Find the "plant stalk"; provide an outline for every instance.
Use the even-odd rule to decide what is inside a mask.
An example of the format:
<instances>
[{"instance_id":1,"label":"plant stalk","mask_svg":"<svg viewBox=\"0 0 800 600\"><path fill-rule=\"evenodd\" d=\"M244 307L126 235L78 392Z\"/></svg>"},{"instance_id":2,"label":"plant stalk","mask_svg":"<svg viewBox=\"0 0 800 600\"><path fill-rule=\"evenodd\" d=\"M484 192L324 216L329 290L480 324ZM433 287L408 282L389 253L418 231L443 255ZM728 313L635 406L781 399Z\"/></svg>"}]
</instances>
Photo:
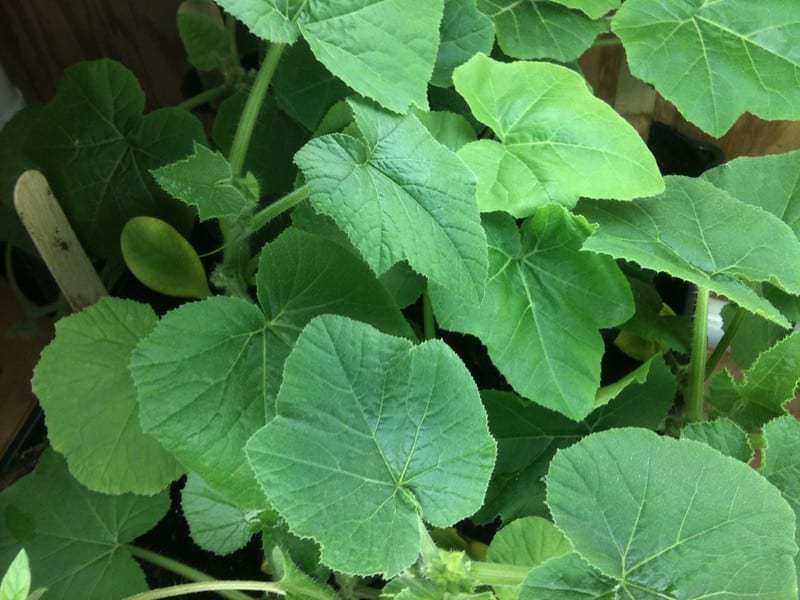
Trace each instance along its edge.
<instances>
[{"instance_id":1,"label":"plant stalk","mask_svg":"<svg viewBox=\"0 0 800 600\"><path fill-rule=\"evenodd\" d=\"M250 250L248 240L248 235L241 222L234 218L221 218L219 224L223 236L224 250L223 259L220 269L222 276L220 281L213 282L223 288L226 294L252 301L248 289L248 275L247 271L250 260Z\"/></svg>"},{"instance_id":2,"label":"plant stalk","mask_svg":"<svg viewBox=\"0 0 800 600\"><path fill-rule=\"evenodd\" d=\"M470 573L478 585L501 586L520 586L525 579L533 567L479 561L475 561L471 563L471 569Z\"/></svg>"},{"instance_id":3,"label":"plant stalk","mask_svg":"<svg viewBox=\"0 0 800 600\"><path fill-rule=\"evenodd\" d=\"M737 307L736 312L734 317L725 329L722 337L706 363L705 374L706 380L711 376L726 352L744 320L746 313L743 309Z\"/></svg>"},{"instance_id":4,"label":"plant stalk","mask_svg":"<svg viewBox=\"0 0 800 600\"><path fill-rule=\"evenodd\" d=\"M233 597L228 595L233 591L238 590L257 591L285 596L285 592L278 584L271 582L248 581L242 580L230 580L228 581L210 581L178 585L155 589L128 597L123 600L157 600L167 598L183 597L185 595L207 592L218 592L225 597ZM237 593L236 598L252 600L252 596Z\"/></svg>"},{"instance_id":5,"label":"plant stalk","mask_svg":"<svg viewBox=\"0 0 800 600\"><path fill-rule=\"evenodd\" d=\"M222 85L210 88L196 95L191 97L176 105L175 108L177 108L190 111L225 94L228 90L228 84L220 84Z\"/></svg>"},{"instance_id":6,"label":"plant stalk","mask_svg":"<svg viewBox=\"0 0 800 600\"><path fill-rule=\"evenodd\" d=\"M234 182L243 176L245 159L256 121L268 89L286 45L274 43L270 46L259 70L248 97L233 140L229 158Z\"/></svg>"},{"instance_id":7,"label":"plant stalk","mask_svg":"<svg viewBox=\"0 0 800 600\"><path fill-rule=\"evenodd\" d=\"M131 544L127 544L123 547L134 556L159 567L172 572L191 581L208 584L225 584L231 582L219 582L212 577L183 563L162 555ZM213 590L209 588L200 591L220 591L219 595L230 600L252 600L250 596L234 591L224 591L228 590L247 589L249 588L220 587ZM171 597L173 596L148 596L143 594L156 592L160 590L153 590L131 597L139 600ZM268 582L249 582L263 584ZM269 585L276 585L271 583Z\"/></svg>"},{"instance_id":8,"label":"plant stalk","mask_svg":"<svg viewBox=\"0 0 800 600\"><path fill-rule=\"evenodd\" d=\"M425 340L431 340L436 338L436 331L435 320L432 305L427 290L422 293L423 307L423 328Z\"/></svg>"},{"instance_id":9,"label":"plant stalk","mask_svg":"<svg viewBox=\"0 0 800 600\"><path fill-rule=\"evenodd\" d=\"M688 422L704 420L704 386L706 378L706 366L707 350L709 289L704 287L698 287L693 326L693 336L688 389L684 414Z\"/></svg>"},{"instance_id":10,"label":"plant stalk","mask_svg":"<svg viewBox=\"0 0 800 600\"><path fill-rule=\"evenodd\" d=\"M271 221L309 197L310 192L307 185L303 185L282 197L260 211L254 214L250 221L248 228L251 233L259 230Z\"/></svg>"}]
</instances>

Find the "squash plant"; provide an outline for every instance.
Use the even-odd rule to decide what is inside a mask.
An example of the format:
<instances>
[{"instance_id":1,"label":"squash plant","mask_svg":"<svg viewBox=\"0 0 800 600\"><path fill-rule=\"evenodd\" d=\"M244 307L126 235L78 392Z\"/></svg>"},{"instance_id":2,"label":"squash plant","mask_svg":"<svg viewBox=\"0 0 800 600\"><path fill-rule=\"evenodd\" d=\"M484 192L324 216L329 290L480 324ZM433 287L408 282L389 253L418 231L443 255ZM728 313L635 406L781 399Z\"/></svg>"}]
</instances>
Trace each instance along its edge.
<instances>
[{"instance_id":1,"label":"squash plant","mask_svg":"<svg viewBox=\"0 0 800 600\"><path fill-rule=\"evenodd\" d=\"M79 64L66 72L54 100L38 112L18 117L2 137L25 140L25 154L14 163L43 169L86 247L110 275L122 264L156 292L188 299L172 310L113 295L61 321L34 374L33 387L45 411L51 446L34 473L0 494L0 566L26 550L34 588L48 587L46 598L161 598L210 589L236 599L251 590L294 598L351 599L798 598L796 513L800 504L800 424L785 411L800 378L800 333L790 333L800 314L800 153L733 160L696 178L660 175L654 158L632 127L593 94L574 61L593 43L622 43L633 74L651 84L695 124L718 137L746 110L768 119L800 119L800 4L778 0L626 0L339 0L335 1L188 0L177 20L190 59L210 87L180 106L143 114L144 96L131 72L110 60ZM196 544L224 556L260 536L271 575L260 581L217 581L133 543L169 509L167 486L187 473L180 504ZM696 287L692 319L669 308L659 296L656 273L665 273ZM194 583L149 592L135 557L177 571ZM729 298L724 339L708 353L706 324L710 292ZM201 258L187 239L195 221L218 236L220 252ZM208 103L215 107L210 139L191 110ZM743 378L715 368L728 349L743 370ZM469 524L489 524L489 546L469 537ZM241 67L243 53L257 58L255 71ZM623 351L636 359L614 368Z\"/></svg>"}]
</instances>

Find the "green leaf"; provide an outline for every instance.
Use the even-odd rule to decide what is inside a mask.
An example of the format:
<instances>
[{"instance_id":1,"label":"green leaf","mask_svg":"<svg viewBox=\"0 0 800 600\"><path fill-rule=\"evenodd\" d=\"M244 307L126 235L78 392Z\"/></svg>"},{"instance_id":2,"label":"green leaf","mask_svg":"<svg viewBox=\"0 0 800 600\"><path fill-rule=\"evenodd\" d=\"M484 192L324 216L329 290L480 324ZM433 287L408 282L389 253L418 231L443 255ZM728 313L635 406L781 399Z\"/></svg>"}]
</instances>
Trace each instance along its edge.
<instances>
[{"instance_id":1,"label":"green leaf","mask_svg":"<svg viewBox=\"0 0 800 600\"><path fill-rule=\"evenodd\" d=\"M636 77L653 84L658 92L673 103L686 118L714 137L721 137L746 110L767 120L800 118L800 55L790 41L800 36L800 4L781 0L765 0L756 4L745 0L720 0L713 2L663 2L659 0L632 0L624 3L612 20L612 29L623 42L631 71Z\"/></svg>"},{"instance_id":2,"label":"green leaf","mask_svg":"<svg viewBox=\"0 0 800 600\"><path fill-rule=\"evenodd\" d=\"M753 450L749 443L747 434L731 420L726 418L720 418L712 421L698 422L689 424L681 430L681 438L689 439L703 443L717 450L723 454L749 464L753 457Z\"/></svg>"},{"instance_id":3,"label":"green leaf","mask_svg":"<svg viewBox=\"0 0 800 600\"><path fill-rule=\"evenodd\" d=\"M655 430L659 428L673 404L677 385L674 377L661 358L652 360L646 381L629 385L606 404L595 410L584 421L577 423L508 392L483 392L482 396L489 420L490 431L498 442L498 457L483 507L474 518L480 523L491 522L498 515L506 522L528 515L547 515L547 509L544 504L545 490L542 480L552 458L558 449L569 446L591 432L618 427L643 427Z\"/></svg>"},{"instance_id":4,"label":"green leaf","mask_svg":"<svg viewBox=\"0 0 800 600\"><path fill-rule=\"evenodd\" d=\"M430 295L439 324L445 329L475 335L486 345L492 360L518 394L578 421L594 409L595 394L600 384L600 362L605 346L598 330L624 322L633 312L632 298L626 281L615 262L604 257L579 251L590 230L583 219L570 215L563 207L552 205L537 210L519 229L511 216L500 213L484 216L489 248L489 276L483 301L476 303L453 291L432 287Z\"/></svg>"},{"instance_id":5,"label":"green leaf","mask_svg":"<svg viewBox=\"0 0 800 600\"><path fill-rule=\"evenodd\" d=\"M522 59L551 59L564 63L575 60L591 46L597 35L607 30L607 25L601 21L593 21L581 12L548 1L536 0L478 0L478 8L490 17L494 23L497 33L498 42L503 52L512 57Z\"/></svg>"},{"instance_id":6,"label":"green leaf","mask_svg":"<svg viewBox=\"0 0 800 600\"><path fill-rule=\"evenodd\" d=\"M796 553L794 514L777 490L745 464L725 456L703 444L687 440L677 440L639 429L617 429L592 435L554 456L547 477L547 501L557 527L568 537L577 552L604 575L618 582L620 592L630 597L757 597L765 600L794 598L798 591L793 558Z\"/></svg>"},{"instance_id":7,"label":"green leaf","mask_svg":"<svg viewBox=\"0 0 800 600\"><path fill-rule=\"evenodd\" d=\"M632 261L643 267L668 273L724 296L746 309L784 326L788 325L785 318L771 305L742 282L768 281L792 293L800 293L800 243L788 226L773 215L737 200L724 191L702 180L672 176L666 178L667 190L659 196L627 203L595 201L582 201L577 210L591 222L598 223L599 227L586 242L585 249ZM741 235L742 231L748 231L746 238Z\"/></svg>"},{"instance_id":8,"label":"green leaf","mask_svg":"<svg viewBox=\"0 0 800 600\"><path fill-rule=\"evenodd\" d=\"M95 491L114 494L127 493L154 494L162 490L183 472L182 468L158 442L143 432L139 422L134 384L127 367L133 347L156 326L157 317L149 306L128 300L106 297L80 312L61 319L56 325L56 337L43 351L32 380L33 390L45 412L49 440L56 450L66 456L70 471L82 484Z\"/></svg>"},{"instance_id":9,"label":"green leaf","mask_svg":"<svg viewBox=\"0 0 800 600\"><path fill-rule=\"evenodd\" d=\"M254 127L245 162L245 170L256 179L261 194L283 194L293 189L297 171L292 161L292 157L307 139L307 132L279 109L273 95L268 95L263 102ZM220 106L213 127L213 139L225 155L229 155L235 134L248 94L242 91L226 99Z\"/></svg>"},{"instance_id":10,"label":"green leaf","mask_svg":"<svg viewBox=\"0 0 800 600\"><path fill-rule=\"evenodd\" d=\"M621 4L621 0L551 0L551 1L571 9L579 10L583 12L592 19L598 19L613 10L618 9Z\"/></svg>"},{"instance_id":11,"label":"green leaf","mask_svg":"<svg viewBox=\"0 0 800 600\"><path fill-rule=\"evenodd\" d=\"M254 35L263 39L274 42L292 44L298 39L299 31L295 21L308 0L213 0L227 12L247 26Z\"/></svg>"},{"instance_id":12,"label":"green leaf","mask_svg":"<svg viewBox=\"0 0 800 600\"><path fill-rule=\"evenodd\" d=\"M463 145L478 140L475 130L466 118L459 114L446 111L433 111L427 112L416 109L411 111L439 143L456 153Z\"/></svg>"},{"instance_id":13,"label":"green leaf","mask_svg":"<svg viewBox=\"0 0 800 600\"><path fill-rule=\"evenodd\" d=\"M259 517L259 511L245 510L231 503L221 494L212 489L194 473L190 473L181 494L181 506L188 525L192 539L201 548L219 555L227 555L245 546L251 538L263 525Z\"/></svg>"},{"instance_id":14,"label":"green leaf","mask_svg":"<svg viewBox=\"0 0 800 600\"><path fill-rule=\"evenodd\" d=\"M474 178L457 156L439 144L414 116L392 116L365 102L350 101L363 140L343 134L333 134L312 140L294 157L305 176L311 192L310 201L316 211L332 218L348 237L374 271L381 275L400 260L406 260L412 268L435 282L469 298L478 298L482 295L486 277L486 247L474 194Z\"/></svg>"},{"instance_id":15,"label":"green leaf","mask_svg":"<svg viewBox=\"0 0 800 600\"><path fill-rule=\"evenodd\" d=\"M760 471L763 476L778 489L792 508L800 523L800 424L794 416L785 416L773 420L765 425L763 431L767 446L763 451ZM795 557L795 566L800 568L800 554ZM795 532L796 541L800 543L800 527Z\"/></svg>"},{"instance_id":16,"label":"green leaf","mask_svg":"<svg viewBox=\"0 0 800 600\"><path fill-rule=\"evenodd\" d=\"M210 71L223 66L225 62L231 59L231 44L220 12L216 5L210 0L184 0L179 7L177 15L177 29L186 52L189 63L200 71Z\"/></svg>"},{"instance_id":17,"label":"green leaf","mask_svg":"<svg viewBox=\"0 0 800 600\"><path fill-rule=\"evenodd\" d=\"M619 585L614 579L605 576L586 562L578 553L572 552L548 561L533 569L527 576L520 589L519 600L537 600L544 598L551 600L617 600ZM630 598L647 598L642 590L625 590ZM672 596L653 596L669 599Z\"/></svg>"},{"instance_id":18,"label":"green leaf","mask_svg":"<svg viewBox=\"0 0 800 600\"><path fill-rule=\"evenodd\" d=\"M106 259L119 259L119 235L125 223L134 216L149 215L167 221L183 233L187 233L193 220L193 211L181 203L169 199L157 186L148 171L190 154L193 143L202 143L205 138L201 123L187 111L172 108L157 110L143 117L145 96L134 75L119 63L102 60L78 64L65 71L55 97L43 110L27 142L26 149L43 170L78 237L91 255Z\"/></svg>"},{"instance_id":19,"label":"green leaf","mask_svg":"<svg viewBox=\"0 0 800 600\"><path fill-rule=\"evenodd\" d=\"M656 194L665 189L655 161L636 131L609 106L593 96L580 75L564 67L548 63L501 63L482 55L477 55L454 72L455 89L467 100L474 115L493 130L499 140L480 140L462 147L458 154L478 176L478 200L481 211L504 210L518 217L528 216L539 206L555 202L571 208L580 197L628 199Z\"/></svg>"},{"instance_id":20,"label":"green leaf","mask_svg":"<svg viewBox=\"0 0 800 600\"><path fill-rule=\"evenodd\" d=\"M778 325L761 317L745 311L743 319L730 345L730 355L734 363L742 369L747 369L753 365L760 355L787 335L788 331L786 327ZM722 308L723 327L724 331L729 327L736 312L743 310L732 304L728 304Z\"/></svg>"},{"instance_id":21,"label":"green leaf","mask_svg":"<svg viewBox=\"0 0 800 600\"><path fill-rule=\"evenodd\" d=\"M476 53L490 54L494 43L494 26L491 20L476 8L476 0L444 0L444 13L440 28L440 43L432 78L430 84L441 87L448 87L452 85L452 74L454 69L465 62Z\"/></svg>"},{"instance_id":22,"label":"green leaf","mask_svg":"<svg viewBox=\"0 0 800 600\"><path fill-rule=\"evenodd\" d=\"M281 588L290 600L337 600L341 597L329 587L316 581L307 575L284 554L277 546L270 554L270 564Z\"/></svg>"},{"instance_id":23,"label":"green leaf","mask_svg":"<svg viewBox=\"0 0 800 600\"><path fill-rule=\"evenodd\" d=\"M257 203L258 193L253 197L245 196L233 183L231 167L223 155L195 143L194 153L184 159L164 166L151 172L155 179L166 192L189 205L196 207L201 221L228 216L235 216Z\"/></svg>"},{"instance_id":24,"label":"green leaf","mask_svg":"<svg viewBox=\"0 0 800 600\"><path fill-rule=\"evenodd\" d=\"M313 320L302 332L284 367L284 379L277 401L277 416L252 438L246 447L251 464L275 508L282 514L295 534L316 539L322 547L322 563L342 572L393 576L413 563L420 551L420 516L435 526L447 526L469 515L480 507L494 462L496 446L489 433L478 393L468 371L449 347L436 339L417 346L405 339L388 336L363 323L326 314Z\"/></svg>"},{"instance_id":25,"label":"green leaf","mask_svg":"<svg viewBox=\"0 0 800 600\"><path fill-rule=\"evenodd\" d=\"M129 495L109 496L89 491L70 476L63 459L50 450L43 454L35 471L0 494L0 564L8 564L23 545L29 555L34 587L49 587L47 598L82 598L88 600L105 600L109 598L121 598L148 590L144 575L138 564L125 549L125 545L155 526L169 509L169 496L167 492L151 497Z\"/></svg>"},{"instance_id":26,"label":"green leaf","mask_svg":"<svg viewBox=\"0 0 800 600\"><path fill-rule=\"evenodd\" d=\"M745 371L743 383L736 383L727 371L720 372L712 381L708 398L715 411L727 416L749 432L754 431L771 419L786 413L784 405L794 397L800 378L800 332L796 332L780 341L768 350L762 353L752 367Z\"/></svg>"},{"instance_id":27,"label":"green leaf","mask_svg":"<svg viewBox=\"0 0 800 600\"><path fill-rule=\"evenodd\" d=\"M130 365L136 385L143 427L211 487L242 509L265 509L265 500L243 453L246 440L274 415L274 406L285 359L302 327L319 313L337 313L362 319L398 335L412 335L406 321L364 263L331 242L291 228L263 249L256 281L261 308L238 298L214 297L178 308L163 317L153 332L136 347Z\"/></svg>"},{"instance_id":28,"label":"green leaf","mask_svg":"<svg viewBox=\"0 0 800 600\"><path fill-rule=\"evenodd\" d=\"M492 540L487 557L487 561L513 565L534 567L550 559L563 555L572 551L572 545L564 536L551 522L543 518L534 516L515 520L503 527ZM516 600L519 592L519 586L495 586L494 590L499 600Z\"/></svg>"},{"instance_id":29,"label":"green leaf","mask_svg":"<svg viewBox=\"0 0 800 600\"><path fill-rule=\"evenodd\" d=\"M25 229L13 206L13 198L14 190L18 177L26 170L33 169L37 166L25 151L25 142L38 118L41 107L37 106L28 106L15 114L0 130L0 241L5 241L32 254L36 255L36 250L29 235Z\"/></svg>"},{"instance_id":30,"label":"green leaf","mask_svg":"<svg viewBox=\"0 0 800 600\"><path fill-rule=\"evenodd\" d=\"M205 270L195 250L183 236L169 224L157 218L144 216L131 218L121 232L121 249L125 263L138 280L148 287L165 295L189 298L204 298L211 295L206 277Z\"/></svg>"},{"instance_id":31,"label":"green leaf","mask_svg":"<svg viewBox=\"0 0 800 600\"><path fill-rule=\"evenodd\" d=\"M350 89L319 62L311 52L307 44L298 43L285 50L273 80L272 87L277 105L280 109L310 131L315 131L322 121L329 109L336 103L352 93Z\"/></svg>"},{"instance_id":32,"label":"green leaf","mask_svg":"<svg viewBox=\"0 0 800 600\"><path fill-rule=\"evenodd\" d=\"M27 600L30 589L31 581L31 575L28 557L24 549L21 549L9 566L5 573L0 584L0 600Z\"/></svg>"}]
</instances>

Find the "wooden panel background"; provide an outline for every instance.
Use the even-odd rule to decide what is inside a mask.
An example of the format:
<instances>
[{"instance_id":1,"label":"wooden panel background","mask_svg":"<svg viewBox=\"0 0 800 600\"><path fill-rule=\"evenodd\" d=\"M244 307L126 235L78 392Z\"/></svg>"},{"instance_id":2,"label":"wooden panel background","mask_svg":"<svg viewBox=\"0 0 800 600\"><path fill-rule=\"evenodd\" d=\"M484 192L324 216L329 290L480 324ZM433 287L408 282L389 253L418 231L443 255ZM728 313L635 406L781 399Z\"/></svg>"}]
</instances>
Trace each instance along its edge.
<instances>
[{"instance_id":1,"label":"wooden panel background","mask_svg":"<svg viewBox=\"0 0 800 600\"><path fill-rule=\"evenodd\" d=\"M120 61L135 73L147 93L149 109L171 105L181 101L180 88L181 80L188 67L175 24L175 16L180 0L0 0L0 58L11 81L22 90L28 102L45 101L51 98L65 67L83 60L107 57Z\"/></svg>"}]
</instances>

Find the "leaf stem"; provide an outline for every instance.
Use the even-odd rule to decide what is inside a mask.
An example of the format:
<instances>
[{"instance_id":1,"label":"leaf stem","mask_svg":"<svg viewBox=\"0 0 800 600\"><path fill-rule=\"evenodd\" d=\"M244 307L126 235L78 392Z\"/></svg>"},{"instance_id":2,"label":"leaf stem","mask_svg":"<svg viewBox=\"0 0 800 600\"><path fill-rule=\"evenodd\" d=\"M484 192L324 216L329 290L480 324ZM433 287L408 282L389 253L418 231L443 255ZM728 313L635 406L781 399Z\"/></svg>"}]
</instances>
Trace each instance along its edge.
<instances>
[{"instance_id":1,"label":"leaf stem","mask_svg":"<svg viewBox=\"0 0 800 600\"><path fill-rule=\"evenodd\" d=\"M259 70L248 97L236 130L229 157L234 181L243 176L244 164L253 130L267 91L285 48L285 44L273 43L269 48Z\"/></svg>"},{"instance_id":2,"label":"leaf stem","mask_svg":"<svg viewBox=\"0 0 800 600\"><path fill-rule=\"evenodd\" d=\"M218 86L210 88L196 95L191 97L176 105L175 108L177 108L190 111L225 94L229 90L229 86L226 84L222 84Z\"/></svg>"},{"instance_id":3,"label":"leaf stem","mask_svg":"<svg viewBox=\"0 0 800 600\"><path fill-rule=\"evenodd\" d=\"M470 574L478 585L503 586L520 586L533 567L479 561L475 561L471 563Z\"/></svg>"},{"instance_id":4,"label":"leaf stem","mask_svg":"<svg viewBox=\"0 0 800 600\"><path fill-rule=\"evenodd\" d=\"M236 596L230 595L236 590L259 591L284 596L285 592L278 584L271 582L266 582L239 580L230 580L228 581L209 581L171 586L152 590L127 597L123 600L157 600L167 598L183 597L185 595L207 592L219 592L221 596L230 598L234 597L240 599L252 600L251 596L236 592Z\"/></svg>"},{"instance_id":5,"label":"leaf stem","mask_svg":"<svg viewBox=\"0 0 800 600\"><path fill-rule=\"evenodd\" d=\"M289 210L304 200L309 197L310 192L307 185L303 185L289 193L253 215L248 228L251 233L259 230L271 221L280 215Z\"/></svg>"},{"instance_id":6,"label":"leaf stem","mask_svg":"<svg viewBox=\"0 0 800 600\"><path fill-rule=\"evenodd\" d=\"M174 573L191 581L209 584L226 584L243 582L220 582L208 575L185 564L155 552L130 544L125 544L124 548L130 552L133 556ZM226 591L220 596L233 600L252 600L249 596L233 591ZM177 594L163 596L148 596L143 594L156 592L160 590L153 590L130 597L139 600L172 597ZM234 590L250 588L232 587L207 588L198 591ZM275 583L264 582L247 582L273 586ZM259 587L257 591L263 589Z\"/></svg>"},{"instance_id":7,"label":"leaf stem","mask_svg":"<svg viewBox=\"0 0 800 600\"><path fill-rule=\"evenodd\" d=\"M734 317L729 324L725 327L723 335L706 363L705 372L705 378L707 379L711 376L724 355L745 318L746 312L737 306Z\"/></svg>"},{"instance_id":8,"label":"leaf stem","mask_svg":"<svg viewBox=\"0 0 800 600\"><path fill-rule=\"evenodd\" d=\"M709 289L704 287L698 287L694 316L692 350L691 354L688 389L684 414L687 421L702 421L704 417L704 391L707 351Z\"/></svg>"},{"instance_id":9,"label":"leaf stem","mask_svg":"<svg viewBox=\"0 0 800 600\"><path fill-rule=\"evenodd\" d=\"M436 338L436 328L434 315L432 305L427 290L422 293L423 309L423 328L425 340L431 340Z\"/></svg>"}]
</instances>

